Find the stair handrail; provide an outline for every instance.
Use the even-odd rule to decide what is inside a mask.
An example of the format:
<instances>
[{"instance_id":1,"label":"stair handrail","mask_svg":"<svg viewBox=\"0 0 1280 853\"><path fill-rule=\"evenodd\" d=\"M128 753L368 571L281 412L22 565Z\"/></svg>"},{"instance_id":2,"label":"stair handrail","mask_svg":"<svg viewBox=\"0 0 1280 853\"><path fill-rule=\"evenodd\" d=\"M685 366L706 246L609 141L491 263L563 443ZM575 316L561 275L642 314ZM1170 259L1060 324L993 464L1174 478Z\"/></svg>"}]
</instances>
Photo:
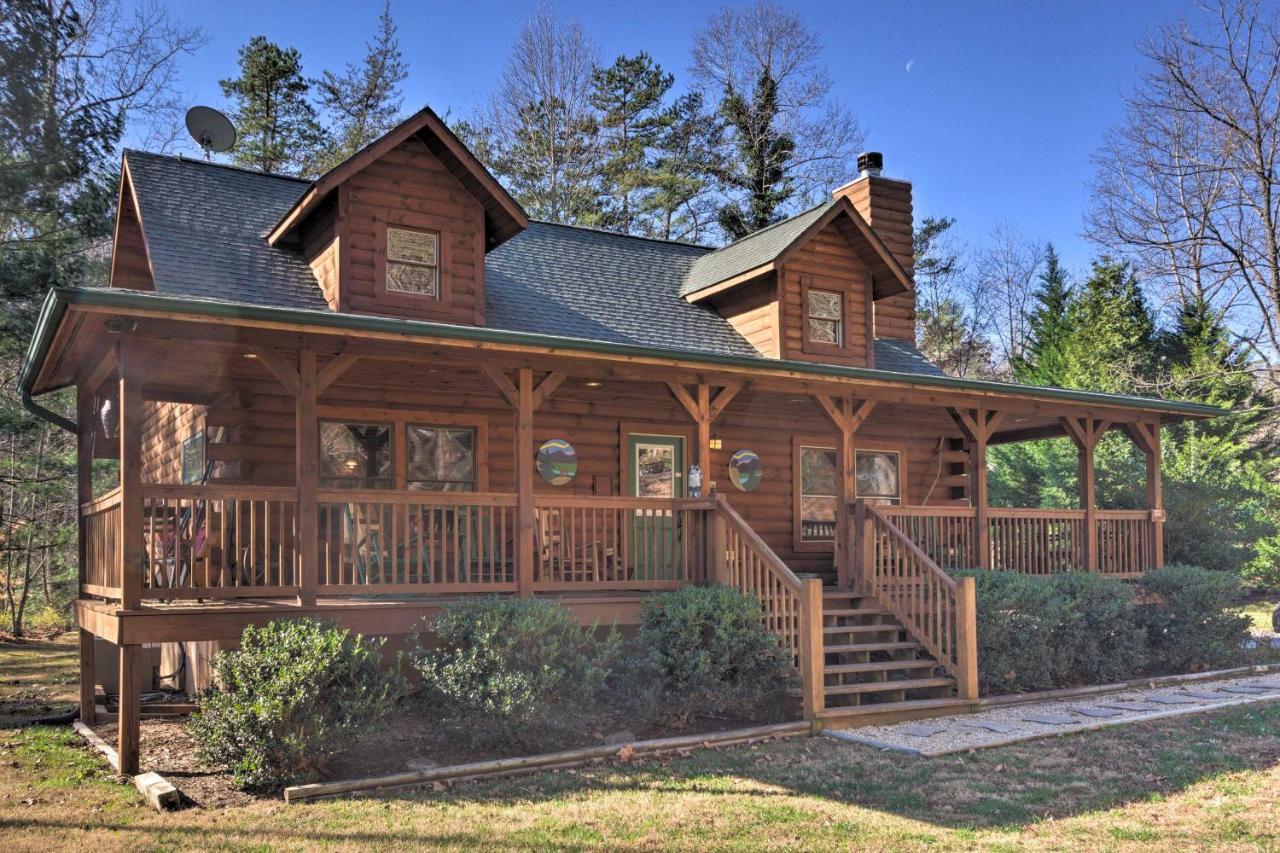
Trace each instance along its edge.
<instances>
[{"instance_id":1,"label":"stair handrail","mask_svg":"<svg viewBox=\"0 0 1280 853\"><path fill-rule=\"evenodd\" d=\"M812 720L824 707L823 687L822 584L820 579L798 577L732 506L724 495L717 495L713 517L710 558L714 572L712 580L755 597L760 604L765 625L773 633L777 634L790 653L801 674L803 707L806 720Z\"/></svg>"},{"instance_id":2,"label":"stair handrail","mask_svg":"<svg viewBox=\"0 0 1280 853\"><path fill-rule=\"evenodd\" d=\"M951 578L934 560L883 513L864 499L856 499L854 512L850 514L859 537L870 537L861 542L862 563L860 577L871 593L898 619L915 641L925 648L956 679L959 698L977 699L976 589L973 577Z\"/></svg>"}]
</instances>

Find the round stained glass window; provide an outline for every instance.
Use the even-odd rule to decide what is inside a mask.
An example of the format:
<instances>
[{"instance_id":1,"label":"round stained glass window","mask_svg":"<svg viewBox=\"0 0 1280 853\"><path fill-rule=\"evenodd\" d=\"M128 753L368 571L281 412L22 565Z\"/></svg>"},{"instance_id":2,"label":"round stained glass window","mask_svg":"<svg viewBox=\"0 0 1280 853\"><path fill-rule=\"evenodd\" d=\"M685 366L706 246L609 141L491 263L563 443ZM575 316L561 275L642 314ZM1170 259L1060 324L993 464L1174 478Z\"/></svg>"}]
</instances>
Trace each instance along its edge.
<instances>
[{"instance_id":1,"label":"round stained glass window","mask_svg":"<svg viewBox=\"0 0 1280 853\"><path fill-rule=\"evenodd\" d=\"M746 492L752 492L758 487L763 478L763 467L761 459L754 451L747 449L742 449L735 452L730 459L729 468L730 480L737 489Z\"/></svg>"},{"instance_id":2,"label":"round stained glass window","mask_svg":"<svg viewBox=\"0 0 1280 853\"><path fill-rule=\"evenodd\" d=\"M541 445L536 456L536 464L539 475L548 483L555 486L567 485L575 477L577 469L576 451L570 443L562 439L550 439Z\"/></svg>"}]
</instances>

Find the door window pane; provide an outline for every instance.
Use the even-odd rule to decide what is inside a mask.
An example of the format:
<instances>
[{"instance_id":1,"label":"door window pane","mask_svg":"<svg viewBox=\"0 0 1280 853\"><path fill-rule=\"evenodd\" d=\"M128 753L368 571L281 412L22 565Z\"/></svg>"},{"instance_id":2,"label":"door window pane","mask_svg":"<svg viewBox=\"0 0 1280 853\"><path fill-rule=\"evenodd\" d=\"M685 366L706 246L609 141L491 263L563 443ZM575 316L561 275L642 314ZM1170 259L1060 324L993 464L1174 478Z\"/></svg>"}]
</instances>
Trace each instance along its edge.
<instances>
[{"instance_id":1,"label":"door window pane","mask_svg":"<svg viewBox=\"0 0 1280 853\"><path fill-rule=\"evenodd\" d=\"M839 475L836 448L801 446L800 451L800 502L801 542L829 542L835 540Z\"/></svg>"},{"instance_id":2,"label":"door window pane","mask_svg":"<svg viewBox=\"0 0 1280 853\"><path fill-rule=\"evenodd\" d=\"M636 451L637 496L647 498L675 498L674 446L669 445L637 444Z\"/></svg>"},{"instance_id":3,"label":"door window pane","mask_svg":"<svg viewBox=\"0 0 1280 853\"><path fill-rule=\"evenodd\" d=\"M319 428L320 450L320 485L330 488L391 488L393 484L392 472L391 425L380 424L322 421Z\"/></svg>"},{"instance_id":4,"label":"door window pane","mask_svg":"<svg viewBox=\"0 0 1280 853\"><path fill-rule=\"evenodd\" d=\"M891 451L856 450L855 457L856 492L858 497L863 497L878 503L900 503L901 498L900 479L900 453Z\"/></svg>"},{"instance_id":5,"label":"door window pane","mask_svg":"<svg viewBox=\"0 0 1280 853\"><path fill-rule=\"evenodd\" d=\"M406 484L409 489L440 491L474 491L476 487L476 432L474 428L444 427L412 424L407 426L406 441L407 464L406 471Z\"/></svg>"}]
</instances>

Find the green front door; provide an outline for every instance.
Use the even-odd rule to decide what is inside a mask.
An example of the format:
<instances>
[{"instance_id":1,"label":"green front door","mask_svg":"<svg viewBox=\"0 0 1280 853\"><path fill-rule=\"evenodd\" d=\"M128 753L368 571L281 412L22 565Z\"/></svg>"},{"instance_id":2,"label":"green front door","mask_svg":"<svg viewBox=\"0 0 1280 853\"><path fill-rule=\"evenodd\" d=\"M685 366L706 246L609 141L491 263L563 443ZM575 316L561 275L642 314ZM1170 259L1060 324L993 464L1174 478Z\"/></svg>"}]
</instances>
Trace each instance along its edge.
<instances>
[{"instance_id":1,"label":"green front door","mask_svg":"<svg viewBox=\"0 0 1280 853\"><path fill-rule=\"evenodd\" d=\"M630 480L633 497L675 500L685 496L684 457L684 437L650 434L632 434L628 446ZM672 579L678 577L680 551L679 532L676 527L675 514L668 510L646 510L633 511L630 556L632 577L643 580Z\"/></svg>"}]
</instances>

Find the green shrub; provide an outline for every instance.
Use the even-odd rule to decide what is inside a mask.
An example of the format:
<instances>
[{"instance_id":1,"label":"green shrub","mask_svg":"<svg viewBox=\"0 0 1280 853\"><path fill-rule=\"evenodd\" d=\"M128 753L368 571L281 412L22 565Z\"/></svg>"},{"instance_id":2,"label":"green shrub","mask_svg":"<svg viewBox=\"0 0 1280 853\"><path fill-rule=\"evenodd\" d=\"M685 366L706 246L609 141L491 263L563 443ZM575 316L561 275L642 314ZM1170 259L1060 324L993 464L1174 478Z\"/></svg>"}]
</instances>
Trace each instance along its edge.
<instances>
[{"instance_id":1,"label":"green shrub","mask_svg":"<svg viewBox=\"0 0 1280 853\"><path fill-rule=\"evenodd\" d=\"M201 711L190 723L201 760L229 768L238 786L266 791L313 777L327 759L346 748L388 712L405 692L405 682L398 672L381 668L382 641L368 639L315 619L278 620L260 628L246 627L238 649L219 652L211 661L216 688L201 696Z\"/></svg>"},{"instance_id":2,"label":"green shrub","mask_svg":"<svg viewBox=\"0 0 1280 853\"><path fill-rule=\"evenodd\" d=\"M1146 633L1136 616L1133 587L1123 582L1086 572L1072 572L1052 576L1049 582L1051 599L1050 610L1056 622L1051 632L1050 641L1056 649L1058 670L1054 679L1061 684L1096 684L1128 679L1140 674L1147 662Z\"/></svg>"},{"instance_id":3,"label":"green shrub","mask_svg":"<svg viewBox=\"0 0 1280 853\"><path fill-rule=\"evenodd\" d=\"M957 573L975 577L980 690L985 693L1015 692L1055 687L1064 655L1054 644L1053 635L1058 620L1055 615L1053 590L1044 580L1010 572L994 571L970 571Z\"/></svg>"},{"instance_id":4,"label":"green shrub","mask_svg":"<svg viewBox=\"0 0 1280 853\"><path fill-rule=\"evenodd\" d=\"M1240 583L1236 575L1192 566L1172 564L1146 574L1141 581L1143 591L1159 598L1162 602L1145 604L1138 608L1139 620L1145 629L1154 665L1162 672L1181 672L1220 668L1241 663L1245 655L1243 645L1249 624L1249 619L1227 610L1239 599Z\"/></svg>"},{"instance_id":5,"label":"green shrub","mask_svg":"<svg viewBox=\"0 0 1280 853\"><path fill-rule=\"evenodd\" d=\"M620 655L621 637L613 630L601 639L595 627L584 629L575 623L569 610L553 602L536 599L491 597L466 600L451 605L424 626L424 635L414 638L413 665L422 678L426 705L444 723L458 730L459 734L475 742L532 744L572 731L593 715L611 667Z\"/></svg>"},{"instance_id":6,"label":"green shrub","mask_svg":"<svg viewBox=\"0 0 1280 853\"><path fill-rule=\"evenodd\" d=\"M637 639L640 658L656 682L655 696L665 721L679 726L695 714L719 716L749 711L765 700L779 697L798 680L788 653L762 623L759 605L755 599L723 586L687 587L647 598Z\"/></svg>"}]
</instances>

